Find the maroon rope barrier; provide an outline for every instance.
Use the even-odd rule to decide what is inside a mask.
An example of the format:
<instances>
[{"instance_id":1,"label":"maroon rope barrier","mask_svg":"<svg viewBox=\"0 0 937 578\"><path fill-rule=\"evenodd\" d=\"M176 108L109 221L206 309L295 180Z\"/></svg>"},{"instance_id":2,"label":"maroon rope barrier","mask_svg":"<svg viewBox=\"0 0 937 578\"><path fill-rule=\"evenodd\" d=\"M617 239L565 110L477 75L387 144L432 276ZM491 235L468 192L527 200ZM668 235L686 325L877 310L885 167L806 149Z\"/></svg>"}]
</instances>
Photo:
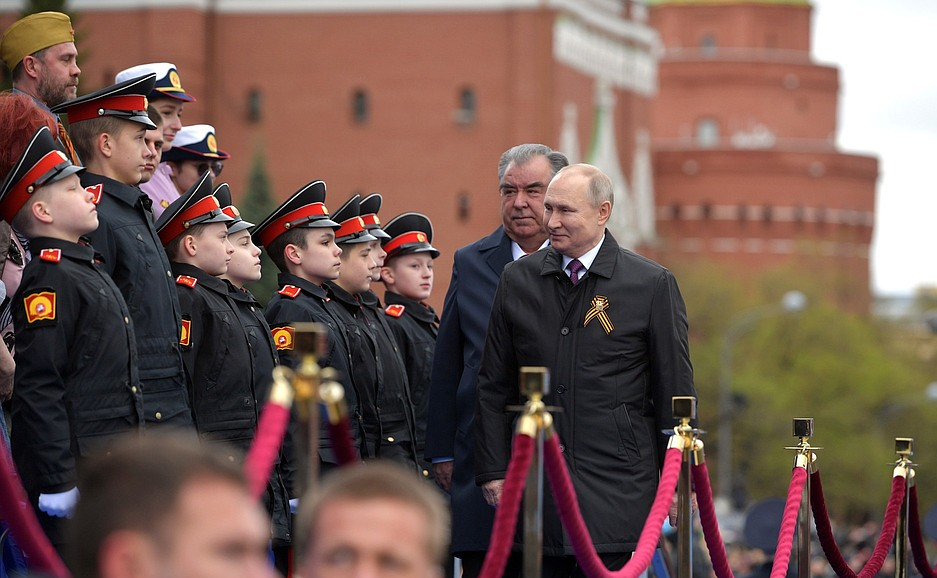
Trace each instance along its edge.
<instances>
[{"instance_id":1,"label":"maroon rope barrier","mask_svg":"<svg viewBox=\"0 0 937 578\"><path fill-rule=\"evenodd\" d=\"M909 499L908 519L909 531L909 541L915 566L921 574L923 578L935 578L937 575L937 570L930 567L921 530L918 501L916 486L912 486L910 490Z\"/></svg>"},{"instance_id":2,"label":"maroon rope barrier","mask_svg":"<svg viewBox=\"0 0 937 578\"><path fill-rule=\"evenodd\" d=\"M692 467L692 471L694 486L698 502L698 508L700 520L704 536L709 552L714 572L717 578L735 578L728 561L724 543L718 527L708 469L705 462Z\"/></svg>"},{"instance_id":3,"label":"maroon rope barrier","mask_svg":"<svg viewBox=\"0 0 937 578\"><path fill-rule=\"evenodd\" d=\"M784 578L787 573L793 544L798 512L802 501L803 493L807 478L806 468L796 467L794 469L782 518L773 566L769 578Z\"/></svg>"},{"instance_id":4,"label":"maroon rope barrier","mask_svg":"<svg viewBox=\"0 0 937 578\"><path fill-rule=\"evenodd\" d=\"M337 462L339 466L350 464L359 461L351 439L351 435L349 418L346 414L336 423L328 422L328 430L331 443Z\"/></svg>"},{"instance_id":5,"label":"maroon rope barrier","mask_svg":"<svg viewBox=\"0 0 937 578\"><path fill-rule=\"evenodd\" d=\"M250 494L257 501L262 496L277 458L286 431L290 420L290 408L274 402L267 402L262 410L255 436L245 459L244 469L248 482Z\"/></svg>"},{"instance_id":6,"label":"maroon rope barrier","mask_svg":"<svg viewBox=\"0 0 937 578\"><path fill-rule=\"evenodd\" d=\"M501 499L497 508L488 551L478 578L499 578L503 575L513 540L522 496L533 455L534 439L528 435L516 434L511 458L504 482Z\"/></svg>"},{"instance_id":7,"label":"maroon rope barrier","mask_svg":"<svg viewBox=\"0 0 937 578\"><path fill-rule=\"evenodd\" d=\"M17 473L6 444L0 441L0 516L8 525L12 534L25 555L29 566L30 574L46 574L54 578L70 578L69 572L42 530L35 513L29 503L28 498Z\"/></svg>"},{"instance_id":8,"label":"maroon rope barrier","mask_svg":"<svg viewBox=\"0 0 937 578\"><path fill-rule=\"evenodd\" d=\"M664 520L668 514L679 476L683 453L681 448L669 448L665 456L664 465L656 496L632 557L619 571L609 571L594 550L588 530L582 518L576 495L559 446L558 436L553 435L545 442L545 463L560 519L570 537L577 559L585 574L591 578L635 578L649 566L658 542Z\"/></svg>"},{"instance_id":9,"label":"maroon rope barrier","mask_svg":"<svg viewBox=\"0 0 937 578\"><path fill-rule=\"evenodd\" d=\"M872 554L860 572L853 571L843 557L836 543L833 535L822 489L822 483L819 472L813 472L811 479L811 503L819 541L832 569L841 578L872 578L881 570L895 536L900 508L905 495L906 479L900 476L893 477L891 495L887 506L880 533Z\"/></svg>"}]
</instances>

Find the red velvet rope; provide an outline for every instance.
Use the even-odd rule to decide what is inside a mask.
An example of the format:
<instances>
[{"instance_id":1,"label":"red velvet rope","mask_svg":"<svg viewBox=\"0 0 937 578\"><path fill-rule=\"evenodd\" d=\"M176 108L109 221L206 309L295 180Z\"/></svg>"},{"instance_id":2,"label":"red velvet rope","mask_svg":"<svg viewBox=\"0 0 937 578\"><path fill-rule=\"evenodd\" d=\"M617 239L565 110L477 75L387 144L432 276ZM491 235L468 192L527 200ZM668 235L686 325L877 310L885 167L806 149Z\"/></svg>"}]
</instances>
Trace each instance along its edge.
<instances>
[{"instance_id":1,"label":"red velvet rope","mask_svg":"<svg viewBox=\"0 0 937 578\"><path fill-rule=\"evenodd\" d=\"M667 451L656 497L631 559L618 571L609 571L594 550L588 530L582 518L578 502L566 465L559 447L558 436L554 435L545 442L545 464L561 522L569 535L578 561L584 572L589 578L635 578L649 566L658 543L664 519L668 514L679 476L683 452L680 448L672 448Z\"/></svg>"},{"instance_id":2,"label":"red velvet rope","mask_svg":"<svg viewBox=\"0 0 937 578\"><path fill-rule=\"evenodd\" d=\"M270 402L265 404L261 414L255 436L245 459L244 466L251 496L257 501L262 496L277 458L290 418L290 412L289 408L277 403Z\"/></svg>"},{"instance_id":3,"label":"red velvet rope","mask_svg":"<svg viewBox=\"0 0 937 578\"><path fill-rule=\"evenodd\" d=\"M0 441L0 516L8 525L12 534L25 554L31 574L46 574L54 578L70 578L69 572L42 530L20 481L6 444Z\"/></svg>"},{"instance_id":4,"label":"red velvet rope","mask_svg":"<svg viewBox=\"0 0 937 578\"><path fill-rule=\"evenodd\" d=\"M512 544L523 492L532 459L534 439L528 435L518 434L514 438L514 444L512 456L504 482L501 499L496 511L489 547L479 578L499 578L503 575Z\"/></svg>"},{"instance_id":5,"label":"red velvet rope","mask_svg":"<svg viewBox=\"0 0 937 578\"><path fill-rule=\"evenodd\" d=\"M710 556L716 578L735 578L729 564L724 544L718 526L707 465L704 463L693 466L692 471L694 486L698 502L699 514L701 525Z\"/></svg>"},{"instance_id":6,"label":"red velvet rope","mask_svg":"<svg viewBox=\"0 0 937 578\"><path fill-rule=\"evenodd\" d=\"M909 529L909 540L915 566L921 574L923 578L934 578L937 573L937 569L932 569L928 560L924 542L921 530L918 501L916 486L912 486L910 490L909 499L908 519Z\"/></svg>"},{"instance_id":7,"label":"red velvet rope","mask_svg":"<svg viewBox=\"0 0 937 578\"><path fill-rule=\"evenodd\" d=\"M782 517L777 546L772 568L769 578L784 578L787 574L793 543L798 513L802 500L807 477L806 469L801 467L794 468L786 502Z\"/></svg>"},{"instance_id":8,"label":"red velvet rope","mask_svg":"<svg viewBox=\"0 0 937 578\"><path fill-rule=\"evenodd\" d=\"M905 496L906 480L900 476L893 477L891 495L887 506L880 533L872 554L860 572L856 573L849 566L843 557L836 543L833 535L822 489L822 484L819 472L813 472L811 480L811 503L819 541L834 572L841 578L873 578L881 569L895 536L900 508Z\"/></svg>"},{"instance_id":9,"label":"red velvet rope","mask_svg":"<svg viewBox=\"0 0 937 578\"><path fill-rule=\"evenodd\" d=\"M341 418L338 423L333 424L329 421L328 429L332 447L339 466L350 464L359 461L358 457L353 445L351 437L349 417L346 415Z\"/></svg>"}]
</instances>

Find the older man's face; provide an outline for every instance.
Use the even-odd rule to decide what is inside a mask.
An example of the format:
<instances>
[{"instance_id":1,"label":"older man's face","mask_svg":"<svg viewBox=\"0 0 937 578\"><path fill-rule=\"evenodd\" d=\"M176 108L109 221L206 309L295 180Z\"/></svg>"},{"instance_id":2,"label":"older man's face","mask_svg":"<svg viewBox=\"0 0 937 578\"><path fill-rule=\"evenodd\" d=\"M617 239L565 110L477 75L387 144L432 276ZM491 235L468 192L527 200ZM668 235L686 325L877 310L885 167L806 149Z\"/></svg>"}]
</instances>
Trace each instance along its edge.
<instances>
[{"instance_id":1,"label":"older man's face","mask_svg":"<svg viewBox=\"0 0 937 578\"><path fill-rule=\"evenodd\" d=\"M76 97L79 78L81 71L77 64L78 50L73 42L66 42L47 48L42 59L34 59L38 74L37 83L37 97L50 107L55 106Z\"/></svg>"},{"instance_id":2,"label":"older man's face","mask_svg":"<svg viewBox=\"0 0 937 578\"><path fill-rule=\"evenodd\" d=\"M543 200L546 189L552 177L552 169L547 158L543 156L536 156L524 164L518 165L514 163L509 164L502 178L500 189L503 225L508 236L523 247L531 241L542 242L545 237L543 227Z\"/></svg>"}]
</instances>

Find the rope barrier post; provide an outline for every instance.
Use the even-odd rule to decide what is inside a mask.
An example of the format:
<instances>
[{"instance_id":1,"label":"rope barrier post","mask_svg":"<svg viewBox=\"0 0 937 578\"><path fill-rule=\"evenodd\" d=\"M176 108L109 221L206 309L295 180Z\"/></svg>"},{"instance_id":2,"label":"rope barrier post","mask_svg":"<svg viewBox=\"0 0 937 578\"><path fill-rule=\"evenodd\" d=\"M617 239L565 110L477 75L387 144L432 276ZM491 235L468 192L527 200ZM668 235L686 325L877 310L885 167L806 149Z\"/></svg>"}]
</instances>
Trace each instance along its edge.
<instances>
[{"instance_id":1,"label":"rope barrier post","mask_svg":"<svg viewBox=\"0 0 937 578\"><path fill-rule=\"evenodd\" d=\"M545 367L524 366L519 369L520 393L528 398L517 432L533 437L534 445L524 495L524 541L523 570L524 578L540 578L542 570L543 528L542 512L543 508L544 429L544 415L546 408L543 401L544 396L549 393L549 370Z\"/></svg>"},{"instance_id":2,"label":"rope barrier post","mask_svg":"<svg viewBox=\"0 0 937 578\"><path fill-rule=\"evenodd\" d=\"M907 574L908 542L908 517L912 468L913 464L911 458L914 452L913 443L913 438L905 438L897 437L895 441L895 450L898 456L895 469L895 475L902 475L905 480L905 494L899 511L898 520L895 536L895 578L906 578Z\"/></svg>"},{"instance_id":3,"label":"rope barrier post","mask_svg":"<svg viewBox=\"0 0 937 578\"><path fill-rule=\"evenodd\" d=\"M298 477L302 482L299 495L303 495L315 487L318 474L319 422L319 391L322 375L318 360L327 349L327 328L324 324L311 322L293 323L294 337L294 351L298 357L298 363L294 370L293 385L295 392L295 398L301 421L305 424L306 432L305 439L306 447L303 453L306 457L305 463L300 471L304 474Z\"/></svg>"},{"instance_id":4,"label":"rope barrier post","mask_svg":"<svg viewBox=\"0 0 937 578\"><path fill-rule=\"evenodd\" d=\"M820 448L812 447L809 442L814 433L814 418L793 418L793 436L799 438L799 443L795 446L786 448L797 452L794 467L802 467L807 471L807 475L803 490L797 521L797 552L798 578L810 578L811 514L811 504L810 475L813 471L814 462L816 458L813 451Z\"/></svg>"},{"instance_id":5,"label":"rope barrier post","mask_svg":"<svg viewBox=\"0 0 937 578\"><path fill-rule=\"evenodd\" d=\"M687 396L674 396L672 400L672 415L680 423L674 430L674 434L682 439L683 445L683 458L677 486L678 514L677 543L678 559L677 578L692 578L692 480L691 461L694 457L693 452L698 431L689 424L697 416L696 398Z\"/></svg>"}]
</instances>

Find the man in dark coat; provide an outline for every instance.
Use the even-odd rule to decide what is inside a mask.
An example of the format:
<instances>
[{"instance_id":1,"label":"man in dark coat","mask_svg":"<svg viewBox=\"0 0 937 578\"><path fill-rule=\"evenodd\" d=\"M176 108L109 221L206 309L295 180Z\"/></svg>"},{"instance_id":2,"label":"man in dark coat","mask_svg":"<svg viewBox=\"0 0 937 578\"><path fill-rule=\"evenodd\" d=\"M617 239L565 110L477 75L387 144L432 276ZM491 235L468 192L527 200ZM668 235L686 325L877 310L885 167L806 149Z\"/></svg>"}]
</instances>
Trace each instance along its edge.
<instances>
[{"instance_id":1,"label":"man in dark coat","mask_svg":"<svg viewBox=\"0 0 937 578\"><path fill-rule=\"evenodd\" d=\"M688 348L685 306L672 273L659 265L620 247L605 227L614 201L611 179L591 165L574 165L561 170L549 185L544 202L544 219L552 245L504 269L493 306L478 382L477 413L476 479L490 504L497 505L510 457L513 415L506 407L522 402L517 389L518 369L523 366L547 366L554 386L545 402L562 410L554 414L555 426L592 542L608 567L618 570L629 558L643 528L657 489L664 429L675 426L671 411L671 396L695 396ZM545 500L544 529L544 576L582 576L559 524L552 500Z\"/></svg>"},{"instance_id":2,"label":"man in dark coat","mask_svg":"<svg viewBox=\"0 0 937 578\"><path fill-rule=\"evenodd\" d=\"M488 236L456 251L449 288L445 298L435 352L429 396L425 458L432 462L437 483L450 493L452 513L452 553L462 559L463 578L474 578L479 574L489 542L495 510L487 505L474 479L474 446L475 386L489 315L500 275L506 264L541 247L547 239L542 225L543 199L547 185L558 170L568 164L566 157L542 144L521 144L510 149L501 156L498 169L502 225Z\"/></svg>"}]
</instances>

